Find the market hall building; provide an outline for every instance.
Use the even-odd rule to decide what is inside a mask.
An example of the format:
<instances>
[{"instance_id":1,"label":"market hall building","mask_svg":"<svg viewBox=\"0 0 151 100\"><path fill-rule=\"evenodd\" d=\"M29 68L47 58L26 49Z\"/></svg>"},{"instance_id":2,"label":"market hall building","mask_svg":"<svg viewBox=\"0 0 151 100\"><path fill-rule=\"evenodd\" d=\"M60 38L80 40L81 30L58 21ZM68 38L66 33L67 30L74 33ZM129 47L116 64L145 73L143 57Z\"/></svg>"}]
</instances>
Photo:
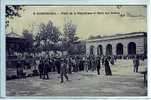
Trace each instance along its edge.
<instances>
[{"instance_id":1,"label":"market hall building","mask_svg":"<svg viewBox=\"0 0 151 100\"><path fill-rule=\"evenodd\" d=\"M145 55L146 57L147 53L147 33L145 32L132 32L134 33L118 34L110 36L105 36L95 39L88 39L86 42L86 55L96 55L94 56L103 55L109 55L124 56L128 56L141 55Z\"/></svg>"}]
</instances>

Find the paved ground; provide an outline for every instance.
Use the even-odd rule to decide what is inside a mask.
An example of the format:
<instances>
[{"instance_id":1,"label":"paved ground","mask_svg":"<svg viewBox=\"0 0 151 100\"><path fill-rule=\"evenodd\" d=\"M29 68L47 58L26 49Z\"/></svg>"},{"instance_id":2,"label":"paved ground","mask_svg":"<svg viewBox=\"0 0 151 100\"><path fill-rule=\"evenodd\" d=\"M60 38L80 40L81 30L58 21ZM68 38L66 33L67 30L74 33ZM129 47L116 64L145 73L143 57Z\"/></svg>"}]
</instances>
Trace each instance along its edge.
<instances>
[{"instance_id":1,"label":"paved ground","mask_svg":"<svg viewBox=\"0 0 151 100\"><path fill-rule=\"evenodd\" d=\"M40 77L31 77L26 79L14 80L7 81L7 92L6 90L7 96L146 96L147 94L147 89L144 85L143 80L143 75L138 73L133 73L132 70L132 61L128 60L127 61L121 60L123 61L118 61L115 65L111 67L113 75L114 76L105 76L103 70L100 76L96 74L96 72L91 71L87 73L88 72L80 72L74 73L71 75L69 75L69 81L65 81L65 82L61 84L59 75L56 73L50 73L51 78L48 80L42 80L38 78ZM144 70L144 66L145 66L144 62L140 62L142 63L140 68L138 69L140 70Z\"/></svg>"}]
</instances>

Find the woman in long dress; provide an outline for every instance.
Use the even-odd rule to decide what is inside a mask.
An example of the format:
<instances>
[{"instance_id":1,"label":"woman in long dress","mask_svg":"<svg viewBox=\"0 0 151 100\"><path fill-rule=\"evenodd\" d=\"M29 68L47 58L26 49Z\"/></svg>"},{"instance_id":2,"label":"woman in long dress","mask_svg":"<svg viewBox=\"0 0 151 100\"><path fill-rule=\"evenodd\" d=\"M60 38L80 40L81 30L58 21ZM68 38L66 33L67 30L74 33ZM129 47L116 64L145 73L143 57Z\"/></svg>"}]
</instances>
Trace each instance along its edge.
<instances>
[{"instance_id":1,"label":"woman in long dress","mask_svg":"<svg viewBox=\"0 0 151 100\"><path fill-rule=\"evenodd\" d=\"M105 64L105 71L106 75L112 75L112 74L109 63L108 59L106 57Z\"/></svg>"}]
</instances>

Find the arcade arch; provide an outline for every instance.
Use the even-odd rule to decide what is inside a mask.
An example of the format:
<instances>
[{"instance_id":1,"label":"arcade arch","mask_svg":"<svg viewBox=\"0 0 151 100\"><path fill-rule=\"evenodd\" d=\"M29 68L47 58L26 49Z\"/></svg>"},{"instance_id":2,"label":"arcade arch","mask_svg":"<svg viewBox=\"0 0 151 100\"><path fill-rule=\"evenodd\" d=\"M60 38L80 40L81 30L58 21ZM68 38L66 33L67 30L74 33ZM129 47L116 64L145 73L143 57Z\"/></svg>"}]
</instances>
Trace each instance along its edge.
<instances>
[{"instance_id":1,"label":"arcade arch","mask_svg":"<svg viewBox=\"0 0 151 100\"><path fill-rule=\"evenodd\" d=\"M98 45L97 50L97 55L103 55L103 49L102 45Z\"/></svg>"},{"instance_id":2,"label":"arcade arch","mask_svg":"<svg viewBox=\"0 0 151 100\"><path fill-rule=\"evenodd\" d=\"M106 55L112 55L112 45L111 44L107 44L106 49Z\"/></svg>"},{"instance_id":3,"label":"arcade arch","mask_svg":"<svg viewBox=\"0 0 151 100\"><path fill-rule=\"evenodd\" d=\"M128 54L131 55L135 55L136 53L136 43L132 42L131 42L129 43L128 44L128 48L127 46L128 52Z\"/></svg>"},{"instance_id":4,"label":"arcade arch","mask_svg":"<svg viewBox=\"0 0 151 100\"><path fill-rule=\"evenodd\" d=\"M92 44L90 47L90 55L94 55L94 46Z\"/></svg>"},{"instance_id":5,"label":"arcade arch","mask_svg":"<svg viewBox=\"0 0 151 100\"><path fill-rule=\"evenodd\" d=\"M116 54L119 55L123 55L123 44L122 43L118 43L116 46Z\"/></svg>"}]
</instances>

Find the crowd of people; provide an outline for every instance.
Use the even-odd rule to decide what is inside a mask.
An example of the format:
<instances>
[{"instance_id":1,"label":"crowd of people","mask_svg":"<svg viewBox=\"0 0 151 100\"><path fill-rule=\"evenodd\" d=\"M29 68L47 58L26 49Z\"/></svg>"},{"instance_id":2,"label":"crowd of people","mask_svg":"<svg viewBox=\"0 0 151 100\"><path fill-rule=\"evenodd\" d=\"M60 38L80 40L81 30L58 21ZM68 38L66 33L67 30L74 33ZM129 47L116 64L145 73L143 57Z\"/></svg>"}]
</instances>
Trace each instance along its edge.
<instances>
[{"instance_id":1,"label":"crowd of people","mask_svg":"<svg viewBox=\"0 0 151 100\"><path fill-rule=\"evenodd\" d=\"M35 75L39 75L40 79L49 79L49 72L56 72L61 75L60 76L61 84L64 80L64 76L68 81L68 77L67 74L72 74L73 72L84 71L88 72L89 71L95 71L96 69L97 74L100 75L100 69L104 68L105 75L112 75L112 72L110 67L115 64L116 60L119 59L117 56L97 56L97 57L93 55L88 56L84 55L82 57L82 55L80 56L71 56L53 57L46 56L40 57L41 56L36 57L36 56L31 58L33 59L29 62L28 63L25 59L23 60L18 60L16 65L17 73L17 77L20 78L26 78L26 73L24 73L25 67L29 67L29 66L33 68L33 76ZM134 72L138 72L139 60L140 59L138 56L134 56L133 59L134 68Z\"/></svg>"},{"instance_id":2,"label":"crowd of people","mask_svg":"<svg viewBox=\"0 0 151 100\"><path fill-rule=\"evenodd\" d=\"M18 60L16 65L17 73L18 78L24 78L25 73L24 72L25 67L34 66L33 71L35 75L39 75L40 79L49 79L49 72L56 72L61 75L61 82L63 82L63 77L65 77L68 81L68 77L67 74L72 74L73 72L84 71L88 72L89 70L93 71L97 70L97 74L100 75L100 71L101 67L105 66L105 71L106 75L112 75L111 68L109 63L114 64L116 58L115 58L108 56L102 56L98 57L90 56L89 57L85 56L62 56L64 57L54 58L56 57L52 58L48 57L47 58L43 57L39 57L33 58L32 64L27 63L25 60Z\"/></svg>"}]
</instances>

